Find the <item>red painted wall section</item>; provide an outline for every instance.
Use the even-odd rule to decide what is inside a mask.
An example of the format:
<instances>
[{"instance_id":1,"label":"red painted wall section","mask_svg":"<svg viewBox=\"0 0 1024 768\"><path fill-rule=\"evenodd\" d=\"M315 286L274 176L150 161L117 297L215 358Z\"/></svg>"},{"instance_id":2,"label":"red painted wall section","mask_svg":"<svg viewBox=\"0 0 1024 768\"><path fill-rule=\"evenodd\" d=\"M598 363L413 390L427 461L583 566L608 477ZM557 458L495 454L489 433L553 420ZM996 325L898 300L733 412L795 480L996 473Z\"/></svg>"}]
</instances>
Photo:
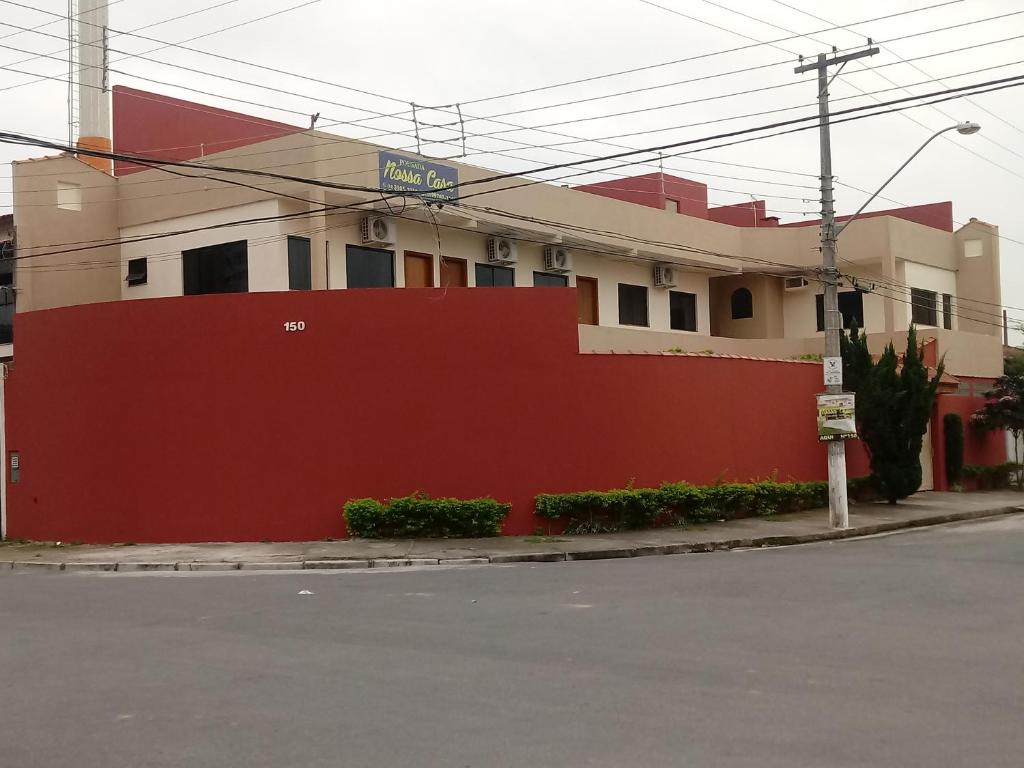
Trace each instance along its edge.
<instances>
[{"instance_id":1,"label":"red painted wall section","mask_svg":"<svg viewBox=\"0 0 1024 768\"><path fill-rule=\"evenodd\" d=\"M171 160L193 160L203 156L300 132L304 129L251 116L121 86L114 86L112 96L113 146L114 152L142 154ZM121 176L147 169L121 160L115 161L115 174Z\"/></svg>"},{"instance_id":2,"label":"red painted wall section","mask_svg":"<svg viewBox=\"0 0 1024 768\"><path fill-rule=\"evenodd\" d=\"M935 490L949 490L945 468L945 441L943 419L947 413L958 413L964 421L964 463L971 465L998 465L1008 461L1005 431L984 432L971 427L970 417L982 407L986 400L984 393L993 387L993 379L957 376L961 385L970 387L971 394L940 394L937 398L937 405L932 421Z\"/></svg>"},{"instance_id":3,"label":"red painted wall section","mask_svg":"<svg viewBox=\"0 0 1024 768\"><path fill-rule=\"evenodd\" d=\"M574 290L526 289L362 290L205 296L100 304L18 314L18 365L8 381L8 448L21 456L21 481L9 486L9 536L89 542L155 542L318 539L345 535L341 509L346 499L424 493L462 497L489 495L514 504L505 532L527 535L536 529L532 500L537 493L652 485L677 479L707 484L720 477L748 480L778 471L779 478L824 479L826 449L816 441L814 395L820 388L820 366L810 363L657 355L579 354ZM305 332L286 333L285 321L305 321Z\"/></svg>"},{"instance_id":4,"label":"red painted wall section","mask_svg":"<svg viewBox=\"0 0 1024 768\"><path fill-rule=\"evenodd\" d=\"M891 216L949 232L953 232L954 226L952 201L862 213L858 218L862 219L880 216ZM782 224L781 226L789 227L820 226L820 219ZM849 220L852 216L838 216L835 221L840 222Z\"/></svg>"},{"instance_id":5,"label":"red painted wall section","mask_svg":"<svg viewBox=\"0 0 1024 768\"><path fill-rule=\"evenodd\" d=\"M778 217L767 217L765 200L758 200L749 202L709 209L708 216L710 220L734 226L747 227L775 227L779 225Z\"/></svg>"},{"instance_id":6,"label":"red painted wall section","mask_svg":"<svg viewBox=\"0 0 1024 768\"><path fill-rule=\"evenodd\" d=\"M578 190L658 209L665 209L667 201L672 200L678 202L679 213L693 217L704 219L708 218L707 186L705 184L666 174L654 173L634 177L574 187Z\"/></svg>"}]
</instances>

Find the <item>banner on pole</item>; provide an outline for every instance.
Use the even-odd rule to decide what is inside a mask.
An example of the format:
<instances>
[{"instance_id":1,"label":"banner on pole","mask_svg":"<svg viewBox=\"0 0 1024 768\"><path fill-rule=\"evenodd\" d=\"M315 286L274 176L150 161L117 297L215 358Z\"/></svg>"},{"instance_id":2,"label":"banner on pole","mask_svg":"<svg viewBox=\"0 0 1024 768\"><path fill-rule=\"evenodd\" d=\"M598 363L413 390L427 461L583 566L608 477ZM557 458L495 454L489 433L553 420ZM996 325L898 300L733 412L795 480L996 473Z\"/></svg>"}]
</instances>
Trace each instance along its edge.
<instances>
[{"instance_id":1,"label":"banner on pole","mask_svg":"<svg viewBox=\"0 0 1024 768\"><path fill-rule=\"evenodd\" d=\"M841 440L857 437L855 418L855 396L852 392L841 394L826 394L817 396L817 418L819 441Z\"/></svg>"}]
</instances>

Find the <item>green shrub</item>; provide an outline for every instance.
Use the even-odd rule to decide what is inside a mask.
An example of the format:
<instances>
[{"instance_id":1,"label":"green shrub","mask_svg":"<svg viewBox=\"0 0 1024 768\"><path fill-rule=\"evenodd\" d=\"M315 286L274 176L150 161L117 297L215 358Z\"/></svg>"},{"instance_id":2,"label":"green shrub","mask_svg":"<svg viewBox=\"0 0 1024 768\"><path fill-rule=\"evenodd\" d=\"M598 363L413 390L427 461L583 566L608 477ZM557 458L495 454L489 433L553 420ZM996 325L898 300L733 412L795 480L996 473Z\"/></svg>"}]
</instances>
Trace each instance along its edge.
<instances>
[{"instance_id":1,"label":"green shrub","mask_svg":"<svg viewBox=\"0 0 1024 768\"><path fill-rule=\"evenodd\" d=\"M427 494L417 494L412 496L390 499L383 503L373 499L358 499L347 502L344 507L344 515L349 534L364 538L412 538L485 537L500 535L503 520L512 507L489 498L465 500L450 498L431 499Z\"/></svg>"},{"instance_id":2,"label":"green shrub","mask_svg":"<svg viewBox=\"0 0 1024 768\"><path fill-rule=\"evenodd\" d=\"M543 494L536 497L536 511L539 516L566 521L568 533L586 533L648 528L660 525L674 525L792 512L828 505L827 482L808 483L763 481L750 483L723 483L712 486L697 486L686 483L665 484L655 489L629 489L558 494Z\"/></svg>"},{"instance_id":3,"label":"green shrub","mask_svg":"<svg viewBox=\"0 0 1024 768\"><path fill-rule=\"evenodd\" d=\"M1008 462L1000 465L965 465L961 473L963 478L972 480L978 490L1007 489L1012 484L1018 472L1022 471L1022 465L1012 462Z\"/></svg>"},{"instance_id":4,"label":"green shrub","mask_svg":"<svg viewBox=\"0 0 1024 768\"><path fill-rule=\"evenodd\" d=\"M964 429L962 416L954 413L944 415L943 421L945 440L945 467L947 480L950 485L958 485L964 466Z\"/></svg>"}]
</instances>

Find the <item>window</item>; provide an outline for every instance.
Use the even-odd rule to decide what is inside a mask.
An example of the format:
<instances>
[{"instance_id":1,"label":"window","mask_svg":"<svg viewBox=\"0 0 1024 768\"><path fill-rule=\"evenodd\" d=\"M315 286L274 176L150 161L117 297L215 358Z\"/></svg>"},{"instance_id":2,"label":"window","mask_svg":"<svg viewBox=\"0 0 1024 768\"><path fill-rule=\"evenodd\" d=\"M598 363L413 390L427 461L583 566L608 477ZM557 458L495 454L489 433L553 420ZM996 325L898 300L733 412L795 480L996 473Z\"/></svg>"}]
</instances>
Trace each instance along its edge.
<instances>
[{"instance_id":1,"label":"window","mask_svg":"<svg viewBox=\"0 0 1024 768\"><path fill-rule=\"evenodd\" d=\"M842 317L842 328L850 329L855 321L859 329L864 330L863 293L857 290L838 293L838 307ZM825 330L824 315L824 298L823 294L817 294L816 299L817 329L820 332Z\"/></svg>"},{"instance_id":2,"label":"window","mask_svg":"<svg viewBox=\"0 0 1024 768\"><path fill-rule=\"evenodd\" d=\"M144 257L128 260L128 269L126 281L129 286L145 285L148 281L148 259Z\"/></svg>"},{"instance_id":3,"label":"window","mask_svg":"<svg viewBox=\"0 0 1024 768\"><path fill-rule=\"evenodd\" d=\"M983 245L983 241L979 239L973 239L971 240L965 240L963 244L963 254L964 258L976 258L982 256L984 251Z\"/></svg>"},{"instance_id":4,"label":"window","mask_svg":"<svg viewBox=\"0 0 1024 768\"><path fill-rule=\"evenodd\" d=\"M82 211L82 200L81 185L71 182L57 181L57 207L64 210L77 211Z\"/></svg>"},{"instance_id":5,"label":"window","mask_svg":"<svg viewBox=\"0 0 1024 768\"><path fill-rule=\"evenodd\" d=\"M288 236L288 260L289 290L311 290L311 247L309 238Z\"/></svg>"},{"instance_id":6,"label":"window","mask_svg":"<svg viewBox=\"0 0 1024 768\"><path fill-rule=\"evenodd\" d=\"M13 254L13 249L6 250L2 247L9 243L0 243L0 252L5 256L0 258L0 344L9 344L13 342L13 323L16 301L16 292L14 286L14 262L8 257Z\"/></svg>"},{"instance_id":7,"label":"window","mask_svg":"<svg viewBox=\"0 0 1024 768\"><path fill-rule=\"evenodd\" d=\"M696 303L696 295L691 293L675 291L669 291L670 303L670 329L696 332L697 328Z\"/></svg>"},{"instance_id":8,"label":"window","mask_svg":"<svg viewBox=\"0 0 1024 768\"><path fill-rule=\"evenodd\" d=\"M381 288L394 287L395 283L394 266L394 255L392 251L350 245L346 246L346 264L347 288Z\"/></svg>"},{"instance_id":9,"label":"window","mask_svg":"<svg viewBox=\"0 0 1024 768\"><path fill-rule=\"evenodd\" d=\"M915 288L911 288L912 322L917 325L937 326L937 292Z\"/></svg>"},{"instance_id":10,"label":"window","mask_svg":"<svg viewBox=\"0 0 1024 768\"><path fill-rule=\"evenodd\" d=\"M943 294L942 299L943 327L948 330L952 330L952 316L953 312L952 307L952 296L949 294Z\"/></svg>"},{"instance_id":11,"label":"window","mask_svg":"<svg viewBox=\"0 0 1024 768\"><path fill-rule=\"evenodd\" d=\"M476 287L514 287L514 269L506 267L483 264L475 264Z\"/></svg>"},{"instance_id":12,"label":"window","mask_svg":"<svg viewBox=\"0 0 1024 768\"><path fill-rule=\"evenodd\" d=\"M745 288L738 288L731 294L731 315L732 319L745 319L753 317L753 302L752 295L749 289Z\"/></svg>"},{"instance_id":13,"label":"window","mask_svg":"<svg viewBox=\"0 0 1024 768\"><path fill-rule=\"evenodd\" d=\"M184 295L191 295L248 292L248 263L247 240L228 243L183 251L183 279Z\"/></svg>"},{"instance_id":14,"label":"window","mask_svg":"<svg viewBox=\"0 0 1024 768\"><path fill-rule=\"evenodd\" d=\"M565 275L554 274L541 272L534 272L534 283L535 287L568 287L568 277Z\"/></svg>"},{"instance_id":15,"label":"window","mask_svg":"<svg viewBox=\"0 0 1024 768\"><path fill-rule=\"evenodd\" d=\"M648 326L648 291L646 287L619 283L618 288L619 314L619 321L620 325Z\"/></svg>"},{"instance_id":16,"label":"window","mask_svg":"<svg viewBox=\"0 0 1024 768\"><path fill-rule=\"evenodd\" d=\"M664 209L672 213L680 213L680 203L678 200L670 199L666 199L664 205Z\"/></svg>"}]
</instances>

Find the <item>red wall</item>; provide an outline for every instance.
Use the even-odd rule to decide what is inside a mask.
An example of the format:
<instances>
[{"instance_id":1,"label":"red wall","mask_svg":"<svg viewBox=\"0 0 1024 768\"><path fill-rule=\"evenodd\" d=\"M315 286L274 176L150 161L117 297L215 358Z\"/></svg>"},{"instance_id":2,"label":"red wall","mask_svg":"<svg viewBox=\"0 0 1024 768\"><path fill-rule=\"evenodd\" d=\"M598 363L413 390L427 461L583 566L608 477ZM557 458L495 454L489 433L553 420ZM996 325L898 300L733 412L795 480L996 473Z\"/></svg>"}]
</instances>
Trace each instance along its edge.
<instances>
[{"instance_id":1,"label":"red wall","mask_svg":"<svg viewBox=\"0 0 1024 768\"><path fill-rule=\"evenodd\" d=\"M140 154L164 159L193 160L203 156L300 132L304 129L247 115L122 86L112 88L113 148L115 152ZM116 160L115 173L120 176L140 171L147 168Z\"/></svg>"},{"instance_id":2,"label":"red wall","mask_svg":"<svg viewBox=\"0 0 1024 768\"><path fill-rule=\"evenodd\" d=\"M775 227L779 225L778 217L768 217L766 211L766 202L761 200L708 209L708 219L733 226L752 227Z\"/></svg>"},{"instance_id":3,"label":"red wall","mask_svg":"<svg viewBox=\"0 0 1024 768\"><path fill-rule=\"evenodd\" d=\"M993 380L957 375L957 379L963 384L970 384L973 394L940 394L937 399L937 407L932 419L935 484L935 490L948 490L945 466L945 441L943 419L947 413L958 413L964 422L964 463L968 465L998 465L1007 461L1006 433L1002 431L984 432L971 427L970 417L982 407L986 400L983 393L992 388Z\"/></svg>"},{"instance_id":4,"label":"red wall","mask_svg":"<svg viewBox=\"0 0 1024 768\"><path fill-rule=\"evenodd\" d=\"M533 533L532 500L535 494L684 480L707 484L721 476L745 480L778 471L781 478L824 479L825 449L816 441L813 396L820 388L820 366L806 363L660 355L580 355L578 348L574 291L553 289L429 289L274 293L192 297L111 303L18 314L18 361L8 383L8 447L21 456L21 481L9 487L9 536L87 542L171 542L213 540L305 540L344 535L341 507L351 497L403 495L417 491L462 497L489 495L514 503L507 533ZM306 321L304 333L285 333L285 321Z\"/></svg>"},{"instance_id":5,"label":"red wall","mask_svg":"<svg viewBox=\"0 0 1024 768\"><path fill-rule=\"evenodd\" d=\"M954 227L952 202L937 203L862 213L858 218L862 219L880 216L890 216L951 232ZM795 222L780 225L786 227L819 226L821 220L811 220L807 221ZM837 222L847 221L852 215L835 217Z\"/></svg>"},{"instance_id":6,"label":"red wall","mask_svg":"<svg viewBox=\"0 0 1024 768\"><path fill-rule=\"evenodd\" d=\"M663 210L667 200L676 200L679 204L679 213L693 217L704 219L708 218L707 186L702 183L659 173L645 175L574 187L578 190Z\"/></svg>"}]
</instances>

